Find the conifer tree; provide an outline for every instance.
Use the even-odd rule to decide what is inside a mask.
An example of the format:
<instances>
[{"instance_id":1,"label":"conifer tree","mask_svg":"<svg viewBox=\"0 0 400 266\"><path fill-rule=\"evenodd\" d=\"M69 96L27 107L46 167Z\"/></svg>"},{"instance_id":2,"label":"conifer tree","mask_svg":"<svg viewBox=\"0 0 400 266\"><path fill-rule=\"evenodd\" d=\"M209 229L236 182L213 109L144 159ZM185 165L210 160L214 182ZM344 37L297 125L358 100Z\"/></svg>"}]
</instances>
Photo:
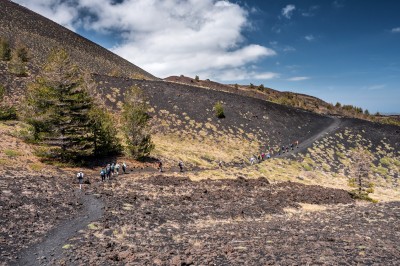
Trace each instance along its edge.
<instances>
[{"instance_id":1,"label":"conifer tree","mask_svg":"<svg viewBox=\"0 0 400 266\"><path fill-rule=\"evenodd\" d=\"M43 68L41 73L28 90L27 101L27 108L25 116L28 123L32 125L34 129L35 139L52 147L51 152L53 156L58 156L63 160L75 160L92 154L94 149L93 140L93 135L90 126L90 118L89 113L92 106L92 100L87 92L81 71L71 62L68 55L65 50L58 50L52 52Z\"/></svg>"}]
</instances>

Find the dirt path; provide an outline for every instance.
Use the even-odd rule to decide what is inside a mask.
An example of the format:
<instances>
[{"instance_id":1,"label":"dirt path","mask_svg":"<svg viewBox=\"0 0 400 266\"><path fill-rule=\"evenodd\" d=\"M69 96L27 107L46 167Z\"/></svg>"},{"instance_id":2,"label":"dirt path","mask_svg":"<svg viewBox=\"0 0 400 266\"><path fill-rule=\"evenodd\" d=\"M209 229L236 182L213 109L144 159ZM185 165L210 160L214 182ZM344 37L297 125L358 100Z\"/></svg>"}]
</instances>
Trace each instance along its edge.
<instances>
[{"instance_id":1,"label":"dirt path","mask_svg":"<svg viewBox=\"0 0 400 266\"><path fill-rule=\"evenodd\" d=\"M42 242L38 243L22 252L19 260L13 265L42 265L57 264L55 261L61 257L63 249L62 250L63 245L67 244L68 239L78 234L78 231L84 229L90 223L99 219L103 214L103 203L95 196L91 194L87 194L83 191L77 191L76 195L80 200L83 205L83 211L70 220L64 221L48 233Z\"/></svg>"},{"instance_id":2,"label":"dirt path","mask_svg":"<svg viewBox=\"0 0 400 266\"><path fill-rule=\"evenodd\" d=\"M308 148L312 146L314 142L322 138L327 134L331 133L339 127L341 123L341 119L336 117L332 117L333 121L330 125L311 137L299 143L299 148L295 148L293 152L289 150L289 153L285 153L280 155L276 155L272 157L274 158L282 158L287 157L293 154L306 151Z\"/></svg>"}]
</instances>

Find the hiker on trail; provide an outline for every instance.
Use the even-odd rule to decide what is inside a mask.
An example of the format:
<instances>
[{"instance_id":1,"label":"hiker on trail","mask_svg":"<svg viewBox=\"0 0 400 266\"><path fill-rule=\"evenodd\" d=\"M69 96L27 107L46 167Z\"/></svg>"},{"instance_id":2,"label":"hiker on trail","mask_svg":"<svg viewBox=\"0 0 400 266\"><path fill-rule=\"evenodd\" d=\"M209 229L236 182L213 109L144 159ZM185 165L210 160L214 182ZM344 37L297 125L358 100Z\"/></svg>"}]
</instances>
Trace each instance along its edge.
<instances>
[{"instance_id":1,"label":"hiker on trail","mask_svg":"<svg viewBox=\"0 0 400 266\"><path fill-rule=\"evenodd\" d=\"M106 169L106 174L107 180L109 180L111 176L111 168L110 164L107 164Z\"/></svg>"},{"instance_id":2,"label":"hiker on trail","mask_svg":"<svg viewBox=\"0 0 400 266\"><path fill-rule=\"evenodd\" d=\"M125 162L123 162L122 167L123 173L126 174L126 172L127 166Z\"/></svg>"},{"instance_id":3,"label":"hiker on trail","mask_svg":"<svg viewBox=\"0 0 400 266\"><path fill-rule=\"evenodd\" d=\"M268 159L272 158L271 157L270 153L267 153L266 158Z\"/></svg>"},{"instance_id":4,"label":"hiker on trail","mask_svg":"<svg viewBox=\"0 0 400 266\"><path fill-rule=\"evenodd\" d=\"M163 166L162 162L160 159L158 163L158 168L159 172L163 172L162 166Z\"/></svg>"},{"instance_id":5,"label":"hiker on trail","mask_svg":"<svg viewBox=\"0 0 400 266\"><path fill-rule=\"evenodd\" d=\"M84 175L83 172L78 172L77 175L79 186L80 191L82 189L83 179Z\"/></svg>"},{"instance_id":6,"label":"hiker on trail","mask_svg":"<svg viewBox=\"0 0 400 266\"><path fill-rule=\"evenodd\" d=\"M293 151L294 149L294 144L292 142L290 145L291 150Z\"/></svg>"},{"instance_id":7,"label":"hiker on trail","mask_svg":"<svg viewBox=\"0 0 400 266\"><path fill-rule=\"evenodd\" d=\"M110 169L111 167L111 175L113 176L115 172L115 165L116 164L112 163Z\"/></svg>"},{"instance_id":8,"label":"hiker on trail","mask_svg":"<svg viewBox=\"0 0 400 266\"><path fill-rule=\"evenodd\" d=\"M289 145L287 145L286 148L286 152L289 153Z\"/></svg>"},{"instance_id":9,"label":"hiker on trail","mask_svg":"<svg viewBox=\"0 0 400 266\"><path fill-rule=\"evenodd\" d=\"M261 159L264 160L265 158L265 153L263 151L261 154Z\"/></svg>"},{"instance_id":10,"label":"hiker on trail","mask_svg":"<svg viewBox=\"0 0 400 266\"><path fill-rule=\"evenodd\" d=\"M106 176L106 170L105 169L101 169L100 174L102 183L103 181L104 183Z\"/></svg>"},{"instance_id":11,"label":"hiker on trail","mask_svg":"<svg viewBox=\"0 0 400 266\"><path fill-rule=\"evenodd\" d=\"M181 161L179 161L178 165L180 169L180 172L183 172L183 162Z\"/></svg>"},{"instance_id":12,"label":"hiker on trail","mask_svg":"<svg viewBox=\"0 0 400 266\"><path fill-rule=\"evenodd\" d=\"M251 157L250 160L251 165L253 165L255 161L255 158L253 157Z\"/></svg>"},{"instance_id":13,"label":"hiker on trail","mask_svg":"<svg viewBox=\"0 0 400 266\"><path fill-rule=\"evenodd\" d=\"M297 139L295 143L296 143L296 147L298 150L299 146L299 141Z\"/></svg>"},{"instance_id":14,"label":"hiker on trail","mask_svg":"<svg viewBox=\"0 0 400 266\"><path fill-rule=\"evenodd\" d=\"M223 162L220 160L218 164L219 168L222 168Z\"/></svg>"},{"instance_id":15,"label":"hiker on trail","mask_svg":"<svg viewBox=\"0 0 400 266\"><path fill-rule=\"evenodd\" d=\"M120 164L117 162L115 166L115 170L118 177L119 174Z\"/></svg>"}]
</instances>

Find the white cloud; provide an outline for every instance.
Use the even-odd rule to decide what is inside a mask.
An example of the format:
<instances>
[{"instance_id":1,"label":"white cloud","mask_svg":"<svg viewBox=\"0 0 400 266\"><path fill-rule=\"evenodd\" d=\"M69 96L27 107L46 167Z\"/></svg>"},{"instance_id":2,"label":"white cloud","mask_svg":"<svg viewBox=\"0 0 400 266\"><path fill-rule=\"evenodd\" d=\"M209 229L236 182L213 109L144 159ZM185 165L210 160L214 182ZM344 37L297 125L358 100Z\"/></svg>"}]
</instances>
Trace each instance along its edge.
<instances>
[{"instance_id":1,"label":"white cloud","mask_svg":"<svg viewBox=\"0 0 400 266\"><path fill-rule=\"evenodd\" d=\"M56 0L13 0L13 1L34 11L39 14L52 20L57 23L70 29L71 30L75 31L74 22L78 15L78 10L72 5L68 1Z\"/></svg>"},{"instance_id":2,"label":"white cloud","mask_svg":"<svg viewBox=\"0 0 400 266\"><path fill-rule=\"evenodd\" d=\"M400 33L400 27L396 27L398 28L394 28L390 31L393 33Z\"/></svg>"},{"instance_id":3,"label":"white cloud","mask_svg":"<svg viewBox=\"0 0 400 266\"><path fill-rule=\"evenodd\" d=\"M334 1L333 1L332 5L336 8L343 8L345 5L345 0L336 0Z\"/></svg>"},{"instance_id":4,"label":"white cloud","mask_svg":"<svg viewBox=\"0 0 400 266\"><path fill-rule=\"evenodd\" d=\"M202 73L210 73L210 78L219 78L215 73L220 73L222 78L233 71L243 71L243 77L253 77L264 74L251 72L248 66L263 58L276 55L275 50L256 44L245 44L245 38L242 33L250 24L248 11L237 4L221 0L125 0L118 4L113 0L15 0L27 7L71 28L80 26L87 30L91 30L105 33L121 33L122 41L114 45L112 51L157 76L162 77L181 74L192 76ZM59 14L54 17L53 12Z\"/></svg>"},{"instance_id":5,"label":"white cloud","mask_svg":"<svg viewBox=\"0 0 400 266\"><path fill-rule=\"evenodd\" d=\"M300 81L309 80L310 78L311 77L300 76L298 77L293 77L288 79L288 81Z\"/></svg>"},{"instance_id":6,"label":"white cloud","mask_svg":"<svg viewBox=\"0 0 400 266\"><path fill-rule=\"evenodd\" d=\"M297 49L291 46L285 46L283 49L284 52L295 52L296 50Z\"/></svg>"},{"instance_id":7,"label":"white cloud","mask_svg":"<svg viewBox=\"0 0 400 266\"><path fill-rule=\"evenodd\" d=\"M320 8L318 5L314 5L310 7L309 6L308 10L302 11L302 16L307 17L311 17L315 16L315 12Z\"/></svg>"},{"instance_id":8,"label":"white cloud","mask_svg":"<svg viewBox=\"0 0 400 266\"><path fill-rule=\"evenodd\" d=\"M365 89L370 90L381 90L385 88L386 86L386 84L377 84L379 85L374 85L366 87L365 88Z\"/></svg>"},{"instance_id":9,"label":"white cloud","mask_svg":"<svg viewBox=\"0 0 400 266\"><path fill-rule=\"evenodd\" d=\"M282 15L288 19L291 19L291 15L292 16L295 9L296 9L295 5L292 5L290 4L288 5L282 9Z\"/></svg>"},{"instance_id":10,"label":"white cloud","mask_svg":"<svg viewBox=\"0 0 400 266\"><path fill-rule=\"evenodd\" d=\"M279 78L280 74L279 73L269 72L259 72L250 70L243 68L234 68L230 69L225 69L216 73L215 73L218 77L219 80L224 81L231 81L252 80L269 80L277 78ZM212 73L204 73L200 75L203 76L211 76L211 78L214 78Z\"/></svg>"},{"instance_id":11,"label":"white cloud","mask_svg":"<svg viewBox=\"0 0 400 266\"><path fill-rule=\"evenodd\" d=\"M311 41L315 40L315 37L314 36L310 34L311 35L308 35L304 37L306 40L311 42Z\"/></svg>"}]
</instances>

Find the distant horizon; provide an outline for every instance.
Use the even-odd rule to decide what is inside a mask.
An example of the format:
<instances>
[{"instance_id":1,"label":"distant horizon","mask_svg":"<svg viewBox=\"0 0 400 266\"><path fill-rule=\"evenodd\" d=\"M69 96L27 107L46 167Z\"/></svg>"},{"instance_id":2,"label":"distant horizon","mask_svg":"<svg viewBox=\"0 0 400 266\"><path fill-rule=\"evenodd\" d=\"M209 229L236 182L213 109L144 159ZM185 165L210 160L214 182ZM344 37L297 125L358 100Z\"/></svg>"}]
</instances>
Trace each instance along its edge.
<instances>
[{"instance_id":1,"label":"distant horizon","mask_svg":"<svg viewBox=\"0 0 400 266\"><path fill-rule=\"evenodd\" d=\"M208 0L198 1L172 0L167 2L160 0L100 0L96 1L50 0L45 3L40 0L12 0L68 28L124 58L154 75L163 78L173 75L198 76L202 79L210 79L221 83L260 84L281 91L289 91L310 95L334 104L338 102L359 107L372 113L400 114L400 22L398 18L400 11L400 1L388 0L381 2L354 0L317 0L267 1L255 0L231 1Z\"/></svg>"}]
</instances>

